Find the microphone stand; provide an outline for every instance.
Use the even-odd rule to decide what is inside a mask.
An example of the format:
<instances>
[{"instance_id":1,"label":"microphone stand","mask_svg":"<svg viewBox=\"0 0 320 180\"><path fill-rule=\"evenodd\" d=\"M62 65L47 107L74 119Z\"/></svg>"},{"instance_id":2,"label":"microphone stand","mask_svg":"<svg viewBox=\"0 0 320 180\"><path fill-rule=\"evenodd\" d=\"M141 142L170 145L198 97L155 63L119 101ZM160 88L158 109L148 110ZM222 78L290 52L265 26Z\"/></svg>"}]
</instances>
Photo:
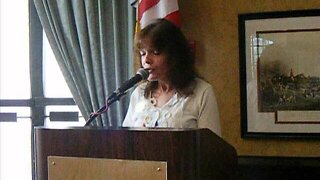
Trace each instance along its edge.
<instances>
[{"instance_id":1,"label":"microphone stand","mask_svg":"<svg viewBox=\"0 0 320 180\"><path fill-rule=\"evenodd\" d=\"M122 96L126 94L126 92L121 92L119 93L114 93L110 95L107 99L106 105L101 108L95 112L90 114L90 116L88 120L86 122L84 126L86 127L86 126L90 125L93 120L98 116L107 111L109 106L114 103L114 102L119 100Z\"/></svg>"}]
</instances>

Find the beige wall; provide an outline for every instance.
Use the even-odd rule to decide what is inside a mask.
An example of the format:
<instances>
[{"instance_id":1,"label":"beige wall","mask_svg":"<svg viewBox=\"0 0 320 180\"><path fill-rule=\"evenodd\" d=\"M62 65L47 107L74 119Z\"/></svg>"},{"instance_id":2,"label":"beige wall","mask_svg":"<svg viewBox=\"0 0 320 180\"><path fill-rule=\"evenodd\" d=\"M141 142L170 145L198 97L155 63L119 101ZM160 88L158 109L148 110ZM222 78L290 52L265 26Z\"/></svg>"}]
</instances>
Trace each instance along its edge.
<instances>
[{"instance_id":1,"label":"beige wall","mask_svg":"<svg viewBox=\"0 0 320 180\"><path fill-rule=\"evenodd\" d=\"M222 134L223 138L235 147L239 155L276 156L320 156L320 141L295 140L257 139L242 139L240 136L240 98L239 75L239 58L238 35L238 13L245 13L292 10L313 9L320 9L320 0L180 0L179 2L182 19L182 29L188 38L196 41L196 48L197 68L202 76L206 78L214 87L218 101L222 126Z\"/></svg>"}]
</instances>

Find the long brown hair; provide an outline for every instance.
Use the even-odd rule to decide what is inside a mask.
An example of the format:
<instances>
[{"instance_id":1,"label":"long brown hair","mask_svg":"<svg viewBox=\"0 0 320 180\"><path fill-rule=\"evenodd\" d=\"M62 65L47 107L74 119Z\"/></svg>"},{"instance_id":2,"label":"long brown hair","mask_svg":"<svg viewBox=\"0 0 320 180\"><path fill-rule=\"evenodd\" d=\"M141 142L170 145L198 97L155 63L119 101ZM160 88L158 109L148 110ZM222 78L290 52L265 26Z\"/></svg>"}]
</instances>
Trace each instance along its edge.
<instances>
[{"instance_id":1,"label":"long brown hair","mask_svg":"<svg viewBox=\"0 0 320 180\"><path fill-rule=\"evenodd\" d=\"M188 96L193 93L194 81L197 75L194 66L194 57L190 48L189 44L187 40L179 28L169 21L164 19L157 19L156 21L147 26L138 33L138 39L137 50L140 50L143 41L149 39L153 47L162 53L164 53L167 55L168 73L167 75L170 82L177 91L179 95L184 96ZM152 81L147 84L144 95L146 98L150 96L152 92L156 89L158 85L158 81Z\"/></svg>"}]
</instances>

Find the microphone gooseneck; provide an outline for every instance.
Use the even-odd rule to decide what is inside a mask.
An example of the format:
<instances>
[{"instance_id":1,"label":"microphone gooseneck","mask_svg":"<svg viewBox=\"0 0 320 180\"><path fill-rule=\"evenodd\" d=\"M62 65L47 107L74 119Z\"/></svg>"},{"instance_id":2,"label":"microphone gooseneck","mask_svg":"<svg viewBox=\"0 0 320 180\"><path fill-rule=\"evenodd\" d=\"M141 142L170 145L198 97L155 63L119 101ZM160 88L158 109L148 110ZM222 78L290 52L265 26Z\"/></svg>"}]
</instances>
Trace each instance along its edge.
<instances>
[{"instance_id":1,"label":"microphone gooseneck","mask_svg":"<svg viewBox=\"0 0 320 180\"><path fill-rule=\"evenodd\" d=\"M126 94L127 90L131 88L142 80L146 80L148 78L149 74L149 73L146 69L140 68L137 72L135 76L126 81L117 89L107 98L106 105L99 109L98 111L91 113L89 118L84 126L88 126L97 116L107 111L108 107L114 102L119 100L120 98L121 97Z\"/></svg>"}]
</instances>

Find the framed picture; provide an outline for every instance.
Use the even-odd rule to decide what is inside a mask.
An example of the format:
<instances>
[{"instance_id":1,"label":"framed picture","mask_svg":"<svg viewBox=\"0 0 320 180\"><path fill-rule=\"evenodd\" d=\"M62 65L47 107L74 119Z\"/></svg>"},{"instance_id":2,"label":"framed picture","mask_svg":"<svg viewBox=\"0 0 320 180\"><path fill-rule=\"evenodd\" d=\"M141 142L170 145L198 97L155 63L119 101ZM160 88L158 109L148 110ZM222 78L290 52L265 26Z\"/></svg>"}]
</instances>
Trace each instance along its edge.
<instances>
[{"instance_id":1,"label":"framed picture","mask_svg":"<svg viewBox=\"0 0 320 180\"><path fill-rule=\"evenodd\" d=\"M270 12L264 13L241 14L238 16L239 30L240 79L241 109L241 133L243 138L255 137L298 138L320 138L320 10L304 10L302 11Z\"/></svg>"}]
</instances>

